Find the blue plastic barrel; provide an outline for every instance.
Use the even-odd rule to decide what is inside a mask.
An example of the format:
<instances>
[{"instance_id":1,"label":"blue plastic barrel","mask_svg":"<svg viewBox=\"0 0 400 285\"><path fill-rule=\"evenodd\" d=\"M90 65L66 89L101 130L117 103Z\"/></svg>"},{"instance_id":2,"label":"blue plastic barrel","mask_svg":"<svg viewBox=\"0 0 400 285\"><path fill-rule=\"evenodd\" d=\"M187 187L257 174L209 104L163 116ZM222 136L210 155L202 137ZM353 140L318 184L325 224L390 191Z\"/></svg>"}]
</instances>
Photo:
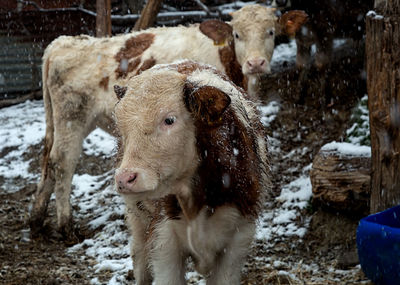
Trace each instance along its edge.
<instances>
[{"instance_id":1,"label":"blue plastic barrel","mask_svg":"<svg viewBox=\"0 0 400 285\"><path fill-rule=\"evenodd\" d=\"M360 220L357 230L357 242L358 254L361 267L367 277L377 285L383 284L388 285L400 285L400 205L379 213L371 215Z\"/></svg>"}]
</instances>

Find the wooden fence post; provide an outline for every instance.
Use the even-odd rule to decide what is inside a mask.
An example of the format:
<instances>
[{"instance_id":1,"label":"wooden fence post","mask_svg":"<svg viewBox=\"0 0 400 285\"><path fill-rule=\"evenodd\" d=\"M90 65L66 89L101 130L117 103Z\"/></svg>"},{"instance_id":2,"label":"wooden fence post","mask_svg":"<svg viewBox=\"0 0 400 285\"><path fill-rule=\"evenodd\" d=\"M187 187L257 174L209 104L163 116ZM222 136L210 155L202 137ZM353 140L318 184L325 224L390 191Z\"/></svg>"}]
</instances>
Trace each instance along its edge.
<instances>
[{"instance_id":1,"label":"wooden fence post","mask_svg":"<svg viewBox=\"0 0 400 285\"><path fill-rule=\"evenodd\" d=\"M102 37L111 36L111 0L96 0L96 36L98 37Z\"/></svg>"},{"instance_id":2,"label":"wooden fence post","mask_svg":"<svg viewBox=\"0 0 400 285\"><path fill-rule=\"evenodd\" d=\"M154 24L156 17L161 7L162 1L163 0L148 0L146 4L141 13L140 17L135 24L134 29L136 31L150 27Z\"/></svg>"},{"instance_id":3,"label":"wooden fence post","mask_svg":"<svg viewBox=\"0 0 400 285\"><path fill-rule=\"evenodd\" d=\"M369 97L370 122L372 155L371 198L371 214L400 204L400 0L375 0L375 12L368 13L366 20L366 47L367 69L367 86Z\"/></svg>"}]
</instances>

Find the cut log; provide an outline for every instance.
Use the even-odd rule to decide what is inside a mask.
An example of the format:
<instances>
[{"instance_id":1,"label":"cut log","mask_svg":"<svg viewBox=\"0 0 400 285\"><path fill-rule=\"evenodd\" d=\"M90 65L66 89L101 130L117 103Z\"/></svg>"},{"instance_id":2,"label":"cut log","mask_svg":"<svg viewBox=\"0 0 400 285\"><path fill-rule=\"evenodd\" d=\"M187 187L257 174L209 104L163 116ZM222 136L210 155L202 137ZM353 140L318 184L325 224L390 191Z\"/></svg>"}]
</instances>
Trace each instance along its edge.
<instances>
[{"instance_id":1,"label":"cut log","mask_svg":"<svg viewBox=\"0 0 400 285\"><path fill-rule=\"evenodd\" d=\"M369 214L370 188L370 170L371 158L367 155L353 155L346 153L341 153L334 149L323 149L316 155L313 161L313 165L310 174L312 186L313 198L313 205L318 207L325 208L347 214L354 214L362 216Z\"/></svg>"}]
</instances>

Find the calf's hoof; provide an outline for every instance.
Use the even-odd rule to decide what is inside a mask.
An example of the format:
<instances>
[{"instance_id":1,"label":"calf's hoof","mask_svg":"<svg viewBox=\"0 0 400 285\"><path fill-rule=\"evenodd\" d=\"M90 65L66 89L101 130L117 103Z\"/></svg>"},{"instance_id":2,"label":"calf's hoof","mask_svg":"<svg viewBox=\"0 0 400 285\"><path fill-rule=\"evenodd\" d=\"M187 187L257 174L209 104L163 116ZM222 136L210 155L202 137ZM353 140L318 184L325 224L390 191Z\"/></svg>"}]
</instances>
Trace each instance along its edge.
<instances>
[{"instance_id":1,"label":"calf's hoof","mask_svg":"<svg viewBox=\"0 0 400 285\"><path fill-rule=\"evenodd\" d=\"M31 214L28 221L29 226L31 230L31 236L33 237L37 237L42 230L43 228L45 217L46 214L45 211L41 213L39 213L35 211L36 212L31 212Z\"/></svg>"},{"instance_id":2,"label":"calf's hoof","mask_svg":"<svg viewBox=\"0 0 400 285\"><path fill-rule=\"evenodd\" d=\"M61 236L60 238L68 245L73 245L78 243L82 241L82 235L79 233L79 229L74 227L74 224L72 218L70 219L65 220L65 222L61 223L58 224L57 231Z\"/></svg>"}]
</instances>

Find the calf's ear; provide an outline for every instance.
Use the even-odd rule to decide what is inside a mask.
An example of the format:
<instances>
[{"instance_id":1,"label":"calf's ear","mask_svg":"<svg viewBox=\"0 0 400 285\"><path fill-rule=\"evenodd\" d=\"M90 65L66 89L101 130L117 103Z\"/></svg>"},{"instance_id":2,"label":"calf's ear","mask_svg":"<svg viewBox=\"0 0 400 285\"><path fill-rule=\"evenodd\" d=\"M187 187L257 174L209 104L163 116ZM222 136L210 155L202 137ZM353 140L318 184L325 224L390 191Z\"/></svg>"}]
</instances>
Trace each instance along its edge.
<instances>
[{"instance_id":1,"label":"calf's ear","mask_svg":"<svg viewBox=\"0 0 400 285\"><path fill-rule=\"evenodd\" d=\"M214 126L219 124L222 120L222 116L224 112L228 107L231 102L231 100L228 95L217 88L211 86L207 86L197 87L190 83L186 82L184 86L184 98L185 104L189 111L193 114L194 118L203 124L210 126Z\"/></svg>"},{"instance_id":2,"label":"calf's ear","mask_svg":"<svg viewBox=\"0 0 400 285\"><path fill-rule=\"evenodd\" d=\"M278 20L278 30L281 34L285 34L289 36L295 36L296 33L301 27L304 24L308 21L308 16L304 11L300 10L294 10L284 13Z\"/></svg>"},{"instance_id":3,"label":"calf's ear","mask_svg":"<svg viewBox=\"0 0 400 285\"><path fill-rule=\"evenodd\" d=\"M218 20L208 20L201 23L199 28L201 32L214 41L214 45L226 45L232 38L232 27L228 24L222 21Z\"/></svg>"},{"instance_id":4,"label":"calf's ear","mask_svg":"<svg viewBox=\"0 0 400 285\"><path fill-rule=\"evenodd\" d=\"M127 87L123 87L118 85L114 85L114 91L116 95L118 100L120 100L124 97L127 90Z\"/></svg>"}]
</instances>

